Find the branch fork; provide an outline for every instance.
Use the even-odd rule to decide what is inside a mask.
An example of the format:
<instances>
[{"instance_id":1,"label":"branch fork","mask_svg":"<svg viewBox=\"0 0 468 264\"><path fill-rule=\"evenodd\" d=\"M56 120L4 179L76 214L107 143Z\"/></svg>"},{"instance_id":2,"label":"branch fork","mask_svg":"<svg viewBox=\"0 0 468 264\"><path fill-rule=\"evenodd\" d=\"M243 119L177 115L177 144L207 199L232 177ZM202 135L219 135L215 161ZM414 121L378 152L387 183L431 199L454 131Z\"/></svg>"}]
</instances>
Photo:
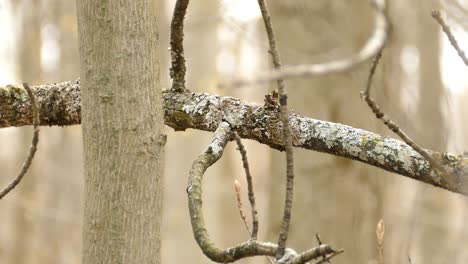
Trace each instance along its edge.
<instances>
[{"instance_id":1,"label":"branch fork","mask_svg":"<svg viewBox=\"0 0 468 264\"><path fill-rule=\"evenodd\" d=\"M226 121L222 121L214 133L211 142L202 154L193 162L192 167L189 173L189 180L187 190L191 223L195 239L203 252L207 257L213 261L220 263L230 263L247 257L260 256L275 256L278 248L277 244L250 239L233 247L226 249L221 249L210 239L205 222L202 207L202 197L203 177L206 170L220 159L227 144L234 136L235 130L230 123ZM322 257L326 257L341 251L338 251L327 245L323 244L299 254L297 254L293 249L285 248L285 254L276 262L283 264L301 264Z\"/></svg>"}]
</instances>

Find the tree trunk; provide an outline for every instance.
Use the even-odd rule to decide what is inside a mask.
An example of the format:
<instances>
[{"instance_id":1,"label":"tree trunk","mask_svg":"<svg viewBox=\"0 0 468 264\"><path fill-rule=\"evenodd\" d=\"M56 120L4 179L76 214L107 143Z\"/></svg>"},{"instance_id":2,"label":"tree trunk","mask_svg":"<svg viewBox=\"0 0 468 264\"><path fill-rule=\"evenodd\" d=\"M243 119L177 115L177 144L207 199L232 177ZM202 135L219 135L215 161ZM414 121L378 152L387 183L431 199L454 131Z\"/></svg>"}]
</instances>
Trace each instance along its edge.
<instances>
[{"instance_id":1,"label":"tree trunk","mask_svg":"<svg viewBox=\"0 0 468 264\"><path fill-rule=\"evenodd\" d=\"M82 101L82 124L84 147L85 203L83 229L83 263L160 263L160 235L163 159L165 138L163 132L162 98L159 75L158 40L156 2L151 0L119 1L106 1L78 0L77 5L81 63Z\"/></svg>"}]
</instances>

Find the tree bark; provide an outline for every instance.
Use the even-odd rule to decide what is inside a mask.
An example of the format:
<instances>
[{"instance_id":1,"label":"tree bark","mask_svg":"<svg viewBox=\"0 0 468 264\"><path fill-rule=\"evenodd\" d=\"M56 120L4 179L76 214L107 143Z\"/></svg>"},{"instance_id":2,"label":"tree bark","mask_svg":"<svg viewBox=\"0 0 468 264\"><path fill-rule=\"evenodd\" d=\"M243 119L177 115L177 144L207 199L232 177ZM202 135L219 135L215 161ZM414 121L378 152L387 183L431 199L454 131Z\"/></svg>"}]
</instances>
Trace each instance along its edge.
<instances>
[{"instance_id":1,"label":"tree bark","mask_svg":"<svg viewBox=\"0 0 468 264\"><path fill-rule=\"evenodd\" d=\"M449 166L459 180L458 185L442 185L440 177L430 168L429 163L408 145L401 141L342 124L314 119L291 113L290 120L293 136L293 146L318 151L355 160L457 193L468 194L468 159L463 155L456 155L427 150L444 164ZM163 91L164 103L165 124L179 131L191 128L213 132L224 117L232 119L241 115L242 124L238 124L238 132L241 137L255 140L276 149L283 149L281 126L279 120L278 109L267 104L263 106L253 104L230 97L225 97L203 93L177 93L168 90ZM39 86L33 88L35 93L38 97L43 125L72 125L81 123L80 88L79 82L66 82L57 84ZM18 86L0 87L0 127L19 126L31 124L31 106L25 95L25 91Z\"/></svg>"},{"instance_id":2,"label":"tree bark","mask_svg":"<svg viewBox=\"0 0 468 264\"><path fill-rule=\"evenodd\" d=\"M77 5L81 63L82 107L82 125L84 146L85 202L83 230L83 263L160 263L160 225L161 213L163 158L165 139L163 132L162 98L159 75L158 40L156 2L149 0L121 1L106 1L78 0Z\"/></svg>"}]
</instances>

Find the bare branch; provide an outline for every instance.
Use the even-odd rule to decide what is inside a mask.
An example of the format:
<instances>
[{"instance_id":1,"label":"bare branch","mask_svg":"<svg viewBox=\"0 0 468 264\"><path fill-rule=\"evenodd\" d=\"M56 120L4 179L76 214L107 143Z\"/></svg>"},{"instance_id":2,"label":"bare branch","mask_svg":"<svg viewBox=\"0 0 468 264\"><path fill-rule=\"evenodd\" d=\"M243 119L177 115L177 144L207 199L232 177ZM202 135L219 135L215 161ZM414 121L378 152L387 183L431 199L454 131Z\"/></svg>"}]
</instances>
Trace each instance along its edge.
<instances>
[{"instance_id":1,"label":"bare branch","mask_svg":"<svg viewBox=\"0 0 468 264\"><path fill-rule=\"evenodd\" d=\"M452 33L450 27L446 24L439 11L432 11L432 16L439 24L448 38L450 43L452 46L456 51L466 66L468 66L468 59L465 54L463 50L460 47L456 39Z\"/></svg>"},{"instance_id":2,"label":"bare branch","mask_svg":"<svg viewBox=\"0 0 468 264\"><path fill-rule=\"evenodd\" d=\"M211 142L207 148L193 163L189 175L189 181L187 191L189 202L189 210L193 233L198 244L205 255L213 261L221 263L229 263L243 258L255 256L274 256L278 248L276 244L265 242L261 242L254 240L249 240L234 247L223 250L217 247L209 237L205 223L202 207L202 190L203 176L208 168L221 158L226 145L232 137L234 130L231 125L234 120L229 121L225 120L220 123L214 134ZM300 255L291 249L285 249L285 253L282 259L276 263L292 263L301 264L316 258L336 252L334 249L327 245L320 245L319 247L311 249Z\"/></svg>"},{"instance_id":3,"label":"bare branch","mask_svg":"<svg viewBox=\"0 0 468 264\"><path fill-rule=\"evenodd\" d=\"M258 233L258 213L256 208L255 195L253 188L253 180L251 175L248 161L247 157L247 153L239 135L237 133L234 133L234 138L237 144L240 153L242 157L243 166L246 176L246 180L248 188L248 196L249 202L251 206L252 224L251 239L256 240Z\"/></svg>"},{"instance_id":4,"label":"bare branch","mask_svg":"<svg viewBox=\"0 0 468 264\"><path fill-rule=\"evenodd\" d=\"M258 74L251 79L241 79L228 83L223 84L223 86L240 86L271 81L281 79L285 79L320 75L343 72L347 71L356 66L368 60L373 57L384 47L389 33L390 27L386 13L385 0L371 0L375 13L375 24L373 32L371 36L363 47L356 53L347 58L316 64L287 65L279 69L264 73Z\"/></svg>"},{"instance_id":5,"label":"bare branch","mask_svg":"<svg viewBox=\"0 0 468 264\"><path fill-rule=\"evenodd\" d=\"M288 116L287 96L285 84L282 78L277 78L278 91L280 107L280 113L286 155L286 191L282 222L278 242L278 251L276 255L276 259L280 259L284 254L289 231L290 219L291 219L293 198L294 180L294 163L292 139ZM261 11L267 34L270 48L269 52L272 56L272 61L275 69L281 69L281 61L279 52L276 43L276 41L270 16L265 0L257 0Z\"/></svg>"},{"instance_id":6,"label":"bare branch","mask_svg":"<svg viewBox=\"0 0 468 264\"><path fill-rule=\"evenodd\" d=\"M364 130L338 123L328 122L290 113L289 117L294 146L352 159L438 187L457 193L467 194L467 190L462 189L463 185L444 185L439 175L432 170L429 162L417 152L408 145L401 141ZM280 150L284 149L282 130L278 109L274 107L263 106L251 103L234 98L203 93L180 93L168 90L163 91L165 116L165 124L177 130L184 130L190 128L206 131L215 131L223 116L241 116L241 122L238 126L237 131L240 137L254 140L258 142ZM78 81L70 81L61 83L31 87L39 104L41 125L53 126L78 125L81 121L80 113L81 109L80 86ZM32 108L25 91L19 86L0 87L0 128L5 127L32 125ZM450 166L451 170L460 182L468 183L468 158L463 156L426 150L431 155L435 157L444 165Z\"/></svg>"},{"instance_id":7,"label":"bare branch","mask_svg":"<svg viewBox=\"0 0 468 264\"><path fill-rule=\"evenodd\" d=\"M330 259L344 252L344 250L342 249L337 251L336 251L326 256L315 264L321 264L326 262L330 262Z\"/></svg>"},{"instance_id":8,"label":"bare branch","mask_svg":"<svg viewBox=\"0 0 468 264\"><path fill-rule=\"evenodd\" d=\"M184 20L189 0L177 0L175 6L172 19L171 26L170 40L171 52L171 62L170 75L173 80L172 89L176 92L182 92L186 90L185 85L185 81L186 67L185 62L183 42L184 34L183 30L184 26Z\"/></svg>"},{"instance_id":9,"label":"bare branch","mask_svg":"<svg viewBox=\"0 0 468 264\"><path fill-rule=\"evenodd\" d=\"M361 92L361 96L363 100L365 100L369 107L373 112L376 116L379 119L392 131L400 137L404 142L410 146L428 161L440 174L441 184L448 186L457 186L458 184L454 174L453 175L435 158L427 151L420 146L413 140L394 122L382 111L375 101L370 95L371 86L373 77L377 66L382 54L383 53L379 52L373 62L371 67L366 86L366 90Z\"/></svg>"},{"instance_id":10,"label":"bare branch","mask_svg":"<svg viewBox=\"0 0 468 264\"><path fill-rule=\"evenodd\" d=\"M40 125L54 126L53 125L59 126L76 125L81 123L81 104L80 83L77 79L76 81L69 81L55 84L48 84L39 86L31 87L38 103L40 115ZM0 128L5 127L16 127L28 125L33 125L33 114L31 102L26 91L19 85L8 85L5 87L0 87Z\"/></svg>"},{"instance_id":11,"label":"bare branch","mask_svg":"<svg viewBox=\"0 0 468 264\"><path fill-rule=\"evenodd\" d=\"M39 128L40 120L38 104L36 99L30 87L26 82L23 85L30 99L32 105L33 119L34 132L33 134L31 146L30 146L28 155L22 166L21 170L18 174L5 188L0 191L0 200L5 196L18 185L28 170L31 164L37 149L37 145L39 140Z\"/></svg>"}]
</instances>

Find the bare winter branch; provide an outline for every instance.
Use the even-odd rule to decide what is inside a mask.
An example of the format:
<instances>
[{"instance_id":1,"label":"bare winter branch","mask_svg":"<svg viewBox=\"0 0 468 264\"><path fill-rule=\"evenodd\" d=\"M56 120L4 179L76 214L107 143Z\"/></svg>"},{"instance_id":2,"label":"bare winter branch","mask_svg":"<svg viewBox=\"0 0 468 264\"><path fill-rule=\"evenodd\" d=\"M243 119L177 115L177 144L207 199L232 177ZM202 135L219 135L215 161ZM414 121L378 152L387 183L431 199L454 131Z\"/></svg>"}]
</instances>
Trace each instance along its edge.
<instances>
[{"instance_id":1,"label":"bare winter branch","mask_svg":"<svg viewBox=\"0 0 468 264\"><path fill-rule=\"evenodd\" d=\"M37 146L39 139L39 129L40 131L39 125L40 120L38 104L36 98L33 93L30 87L26 82L23 85L28 95L31 102L33 115L32 121L34 127L34 131L31 145L29 149L28 155L24 162L20 171L16 177L3 189L0 192L0 199L1 199L17 186L20 182L30 167L36 151L37 150Z\"/></svg>"},{"instance_id":2,"label":"bare winter branch","mask_svg":"<svg viewBox=\"0 0 468 264\"><path fill-rule=\"evenodd\" d=\"M256 83L266 82L281 79L285 79L321 75L348 71L352 68L374 57L384 46L386 42L390 28L390 24L386 15L386 8L384 0L372 0L372 4L375 12L375 24L373 32L371 36L363 47L356 53L347 58L316 64L287 65L283 66L279 69L257 75L251 79L242 79L236 80L231 83L222 84L228 86L241 86Z\"/></svg>"},{"instance_id":3,"label":"bare winter branch","mask_svg":"<svg viewBox=\"0 0 468 264\"><path fill-rule=\"evenodd\" d=\"M243 258L255 256L274 256L278 248L275 244L267 242L261 242L254 240L249 240L234 247L223 250L217 247L209 237L205 223L202 207L202 190L203 176L207 169L221 158L226 145L232 137L234 130L233 126L237 123L235 119L228 121L222 121L214 133L212 140L207 148L193 163L189 175L189 182L187 190L189 201L189 210L192 227L195 238L199 246L205 255L213 261L221 263L229 263ZM337 251L327 245L322 245L299 255L292 249L286 249L283 258L276 263L295 263L300 264L305 263L313 259L335 253Z\"/></svg>"},{"instance_id":4,"label":"bare winter branch","mask_svg":"<svg viewBox=\"0 0 468 264\"><path fill-rule=\"evenodd\" d=\"M294 163L292 139L291 131L288 118L289 114L287 102L287 94L285 84L282 78L278 78L277 80L280 109L280 115L282 126L286 158L286 191L282 222L278 240L278 250L276 255L276 259L280 259L284 254L289 231L289 228L292 211L294 182ZM281 69L281 61L279 52L276 44L276 40L270 16L265 0L258 0L259 5L266 30L270 49L269 51L272 57L272 61L275 69Z\"/></svg>"},{"instance_id":5,"label":"bare winter branch","mask_svg":"<svg viewBox=\"0 0 468 264\"><path fill-rule=\"evenodd\" d=\"M410 146L428 161L432 166L440 175L440 181L442 185L453 186L457 186L458 184L453 174L448 171L441 163L426 150L421 147L413 140L394 122L385 114L370 95L372 80L379 61L383 53L379 52L373 62L371 67L366 86L366 90L361 92L362 99L365 100L369 107L376 116L379 119L392 131L400 137L404 142Z\"/></svg>"},{"instance_id":6,"label":"bare winter branch","mask_svg":"<svg viewBox=\"0 0 468 264\"><path fill-rule=\"evenodd\" d=\"M449 40L449 41L452 46L456 51L466 66L468 66L468 59L465 54L464 52L459 45L456 39L451 31L450 27L446 24L439 11L433 11L431 15L439 24Z\"/></svg>"},{"instance_id":7,"label":"bare winter branch","mask_svg":"<svg viewBox=\"0 0 468 264\"><path fill-rule=\"evenodd\" d=\"M81 124L81 105L80 84L79 80L53 84L49 84L32 87L33 92L37 100L40 114L40 124L50 126L63 126ZM32 125L33 115L32 106L27 93L20 85L9 85L5 87L0 87L0 128L5 127L16 127L28 125Z\"/></svg>"},{"instance_id":8,"label":"bare winter branch","mask_svg":"<svg viewBox=\"0 0 468 264\"><path fill-rule=\"evenodd\" d=\"M461 186L449 185L443 185L439 175L431 170L430 164L417 152L404 142L367 131L342 124L308 118L291 112L289 116L294 146L352 159L423 182L458 193L467 193ZM279 150L284 150L281 124L278 109L270 106L263 106L239 100L235 98L203 93L180 93L167 90L163 92L164 98L165 124L177 130L184 130L190 128L207 131L215 131L224 116L242 116L237 132L241 137L251 139ZM38 101L40 112L41 125L53 126L78 125L81 121L80 113L81 109L80 86L78 81L71 81L60 83L31 87ZM32 125L32 110L31 105L24 90L18 86L0 87L0 128L5 127ZM464 156L425 150L430 154L435 157L443 164L449 166L460 182L468 182L468 160Z\"/></svg>"},{"instance_id":9,"label":"bare winter branch","mask_svg":"<svg viewBox=\"0 0 468 264\"><path fill-rule=\"evenodd\" d=\"M237 133L234 133L234 138L237 144L240 153L242 158L243 166L246 176L246 180L248 188L248 197L251 208L252 222L251 239L256 240L258 233L258 213L256 208L255 195L253 188L253 181L252 176L250 172L249 163L247 157L247 153L239 135Z\"/></svg>"}]
</instances>

